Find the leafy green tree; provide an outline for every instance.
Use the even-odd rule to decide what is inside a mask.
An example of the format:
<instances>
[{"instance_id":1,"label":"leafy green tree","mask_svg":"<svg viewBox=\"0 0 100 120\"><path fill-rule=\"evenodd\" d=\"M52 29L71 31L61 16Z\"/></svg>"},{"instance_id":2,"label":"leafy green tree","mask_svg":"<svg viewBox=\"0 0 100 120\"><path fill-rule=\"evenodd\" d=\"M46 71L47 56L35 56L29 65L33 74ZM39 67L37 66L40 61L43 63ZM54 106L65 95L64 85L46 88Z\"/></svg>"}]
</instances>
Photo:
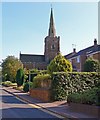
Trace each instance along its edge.
<instances>
[{"instance_id":1,"label":"leafy green tree","mask_svg":"<svg viewBox=\"0 0 100 120\"><path fill-rule=\"evenodd\" d=\"M84 71L87 72L100 72L100 62L99 61L94 59L90 57L85 61L84 67Z\"/></svg>"},{"instance_id":2,"label":"leafy green tree","mask_svg":"<svg viewBox=\"0 0 100 120\"><path fill-rule=\"evenodd\" d=\"M19 59L13 56L9 56L5 59L4 59L1 65L2 69L2 73L3 81L8 81L15 82L16 78L16 73L18 69L23 67L23 66L20 60L17 60Z\"/></svg>"},{"instance_id":3,"label":"leafy green tree","mask_svg":"<svg viewBox=\"0 0 100 120\"><path fill-rule=\"evenodd\" d=\"M61 54L60 52L50 63L47 68L47 69L49 73L58 72L63 72L61 71L66 72L72 72L72 66L70 62L71 61L66 60Z\"/></svg>"},{"instance_id":4,"label":"leafy green tree","mask_svg":"<svg viewBox=\"0 0 100 120\"><path fill-rule=\"evenodd\" d=\"M16 82L18 87L22 86L24 81L24 71L21 67L20 69L18 69L16 76Z\"/></svg>"}]
</instances>

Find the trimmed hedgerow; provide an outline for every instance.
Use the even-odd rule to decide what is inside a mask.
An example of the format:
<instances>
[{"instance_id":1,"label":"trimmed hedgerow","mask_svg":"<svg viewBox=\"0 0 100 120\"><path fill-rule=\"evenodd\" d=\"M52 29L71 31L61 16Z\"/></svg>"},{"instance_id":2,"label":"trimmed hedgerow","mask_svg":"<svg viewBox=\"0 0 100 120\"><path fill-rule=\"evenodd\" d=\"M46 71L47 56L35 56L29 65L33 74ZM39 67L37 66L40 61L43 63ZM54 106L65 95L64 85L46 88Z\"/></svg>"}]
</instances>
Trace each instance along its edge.
<instances>
[{"instance_id":1,"label":"trimmed hedgerow","mask_svg":"<svg viewBox=\"0 0 100 120\"><path fill-rule=\"evenodd\" d=\"M54 100L67 100L67 96L72 93L78 92L82 92L89 89L96 87L98 87L100 84L100 74L95 72L78 72L80 73L74 72L70 73L60 72L55 72L57 73L53 73L52 76L52 82L51 86L52 94L51 99Z\"/></svg>"},{"instance_id":2,"label":"trimmed hedgerow","mask_svg":"<svg viewBox=\"0 0 100 120\"><path fill-rule=\"evenodd\" d=\"M33 83L33 84L35 88L39 88L50 87L51 85L51 76L48 74L43 74L39 75L38 74L35 78L34 76Z\"/></svg>"},{"instance_id":3,"label":"trimmed hedgerow","mask_svg":"<svg viewBox=\"0 0 100 120\"><path fill-rule=\"evenodd\" d=\"M91 90L87 90L83 92L79 93L75 93L69 94L67 99L68 103L72 102L75 103L88 104L92 105L92 104L96 105L100 105L100 87L95 87L93 88L89 89Z\"/></svg>"}]
</instances>

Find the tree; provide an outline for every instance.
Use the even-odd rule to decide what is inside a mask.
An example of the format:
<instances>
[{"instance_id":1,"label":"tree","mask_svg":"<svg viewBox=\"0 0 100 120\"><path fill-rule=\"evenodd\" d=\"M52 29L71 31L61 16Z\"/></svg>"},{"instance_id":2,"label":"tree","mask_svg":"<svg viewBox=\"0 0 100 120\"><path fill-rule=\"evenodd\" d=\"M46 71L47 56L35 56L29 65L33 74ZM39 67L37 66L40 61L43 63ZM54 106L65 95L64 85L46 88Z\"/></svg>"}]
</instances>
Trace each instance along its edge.
<instances>
[{"instance_id":1,"label":"tree","mask_svg":"<svg viewBox=\"0 0 100 120\"><path fill-rule=\"evenodd\" d=\"M85 61L84 67L84 71L87 72L100 72L100 62L99 61L94 59L90 57Z\"/></svg>"},{"instance_id":2,"label":"tree","mask_svg":"<svg viewBox=\"0 0 100 120\"><path fill-rule=\"evenodd\" d=\"M16 76L16 74L18 69L23 67L21 61L16 58L17 57L11 56L9 56L5 59L4 59L1 65L2 67L2 73L3 81L8 81L6 80L13 82L15 82Z\"/></svg>"},{"instance_id":3,"label":"tree","mask_svg":"<svg viewBox=\"0 0 100 120\"><path fill-rule=\"evenodd\" d=\"M47 69L49 73L56 72L63 72L61 71L66 72L72 72L72 66L70 62L71 61L66 60L61 54L60 52L50 63L47 68Z\"/></svg>"},{"instance_id":4,"label":"tree","mask_svg":"<svg viewBox=\"0 0 100 120\"><path fill-rule=\"evenodd\" d=\"M18 87L22 86L24 81L24 71L21 67L20 69L18 69L16 76L16 82Z\"/></svg>"}]
</instances>

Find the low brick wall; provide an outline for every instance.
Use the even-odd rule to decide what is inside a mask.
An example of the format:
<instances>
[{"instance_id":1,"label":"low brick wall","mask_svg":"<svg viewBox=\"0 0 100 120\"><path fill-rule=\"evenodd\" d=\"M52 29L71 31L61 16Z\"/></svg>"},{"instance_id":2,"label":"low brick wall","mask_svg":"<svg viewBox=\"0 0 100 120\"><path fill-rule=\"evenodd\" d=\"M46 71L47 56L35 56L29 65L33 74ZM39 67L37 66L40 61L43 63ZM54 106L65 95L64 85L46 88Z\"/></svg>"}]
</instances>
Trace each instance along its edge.
<instances>
[{"instance_id":1,"label":"low brick wall","mask_svg":"<svg viewBox=\"0 0 100 120\"><path fill-rule=\"evenodd\" d=\"M97 118L100 118L100 106L90 105L83 104L75 103L70 103L70 110L74 112L78 112L82 113L93 116Z\"/></svg>"},{"instance_id":2,"label":"low brick wall","mask_svg":"<svg viewBox=\"0 0 100 120\"><path fill-rule=\"evenodd\" d=\"M45 102L46 102L50 101L50 90L46 88L33 88L35 89L31 89L30 92L30 96L34 98L39 99Z\"/></svg>"}]
</instances>

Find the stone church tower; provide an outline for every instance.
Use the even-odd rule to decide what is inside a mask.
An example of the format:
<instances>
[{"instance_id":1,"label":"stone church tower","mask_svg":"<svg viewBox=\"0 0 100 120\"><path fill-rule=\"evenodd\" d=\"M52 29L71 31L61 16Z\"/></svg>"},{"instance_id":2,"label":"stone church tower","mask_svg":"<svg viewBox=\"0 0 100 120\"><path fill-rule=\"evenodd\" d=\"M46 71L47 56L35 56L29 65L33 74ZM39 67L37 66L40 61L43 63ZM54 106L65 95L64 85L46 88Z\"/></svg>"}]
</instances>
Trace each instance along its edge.
<instances>
[{"instance_id":1,"label":"stone church tower","mask_svg":"<svg viewBox=\"0 0 100 120\"><path fill-rule=\"evenodd\" d=\"M56 33L54 22L53 15L53 11L51 7L50 23L49 26L48 36L46 36L45 41L45 52L44 50L45 59L46 63L49 63L60 51L60 44L59 46L60 42L60 37L58 36L57 38Z\"/></svg>"},{"instance_id":2,"label":"stone church tower","mask_svg":"<svg viewBox=\"0 0 100 120\"><path fill-rule=\"evenodd\" d=\"M53 17L53 11L51 7L50 22L48 34L48 37L47 35L45 39L45 43L44 50L45 48L44 53L44 55L30 54L24 54L20 53L20 59L23 64L24 68L31 69L38 69L40 70L47 69L47 66L52 59L60 52L60 44L59 46L60 42L60 37L58 36L57 38L56 33Z\"/></svg>"}]
</instances>

